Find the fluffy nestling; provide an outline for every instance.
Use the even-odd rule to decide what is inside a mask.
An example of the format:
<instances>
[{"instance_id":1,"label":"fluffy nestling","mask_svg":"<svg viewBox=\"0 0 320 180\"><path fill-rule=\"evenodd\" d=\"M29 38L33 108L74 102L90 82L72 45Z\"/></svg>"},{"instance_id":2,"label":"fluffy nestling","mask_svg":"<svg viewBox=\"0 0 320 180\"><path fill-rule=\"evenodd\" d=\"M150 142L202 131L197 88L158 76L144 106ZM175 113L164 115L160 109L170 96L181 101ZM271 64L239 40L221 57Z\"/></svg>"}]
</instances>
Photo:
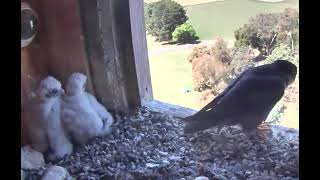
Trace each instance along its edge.
<instances>
[{"instance_id":1,"label":"fluffy nestling","mask_svg":"<svg viewBox=\"0 0 320 180\"><path fill-rule=\"evenodd\" d=\"M30 101L27 106L25 113L26 121L25 125L27 126L28 134L31 141L31 147L36 150L40 152L47 153L49 159L54 160L70 154L72 153L73 147L66 134L65 130L61 121L60 113L61 103L61 95L63 94L63 90L59 81L52 77L49 76L42 80L34 93L34 97Z\"/></svg>"},{"instance_id":2,"label":"fluffy nestling","mask_svg":"<svg viewBox=\"0 0 320 180\"><path fill-rule=\"evenodd\" d=\"M110 127L113 122L113 118L111 114L97 101L95 97L85 91L85 87L87 78L84 74L78 73L74 73L70 75L67 81L66 88L66 93L63 99L63 103L62 118L67 128L69 133L74 141L78 144L84 144L91 138L97 136L102 136L107 134L111 132L111 127Z\"/></svg>"}]
</instances>

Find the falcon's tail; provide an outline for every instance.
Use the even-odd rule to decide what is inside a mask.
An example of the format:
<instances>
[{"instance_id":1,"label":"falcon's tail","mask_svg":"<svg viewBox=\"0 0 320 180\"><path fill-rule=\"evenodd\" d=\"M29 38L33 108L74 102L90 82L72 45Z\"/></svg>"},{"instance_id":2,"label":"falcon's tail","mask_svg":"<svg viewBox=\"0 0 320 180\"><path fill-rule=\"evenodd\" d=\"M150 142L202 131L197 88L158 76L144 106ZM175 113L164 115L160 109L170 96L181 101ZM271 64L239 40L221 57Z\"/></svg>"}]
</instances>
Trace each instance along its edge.
<instances>
[{"instance_id":1,"label":"falcon's tail","mask_svg":"<svg viewBox=\"0 0 320 180\"><path fill-rule=\"evenodd\" d=\"M201 112L191 116L184 118L183 120L186 124L186 126L184 128L184 133L188 134L208 129L215 126L221 125L222 121L222 118L220 118L216 117L213 113L211 113L204 111L206 112Z\"/></svg>"}]
</instances>

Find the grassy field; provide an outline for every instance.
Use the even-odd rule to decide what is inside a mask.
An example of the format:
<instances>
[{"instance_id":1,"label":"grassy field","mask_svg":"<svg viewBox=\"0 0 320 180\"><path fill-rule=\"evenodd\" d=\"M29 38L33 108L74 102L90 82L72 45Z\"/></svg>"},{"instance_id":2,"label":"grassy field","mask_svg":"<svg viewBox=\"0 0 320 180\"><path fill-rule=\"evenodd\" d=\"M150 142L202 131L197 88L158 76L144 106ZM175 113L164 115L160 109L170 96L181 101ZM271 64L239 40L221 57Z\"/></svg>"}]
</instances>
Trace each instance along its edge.
<instances>
[{"instance_id":1,"label":"grassy field","mask_svg":"<svg viewBox=\"0 0 320 180\"><path fill-rule=\"evenodd\" d=\"M262 12L279 12L289 7L298 9L299 0L286 0L282 2L272 3L253 0L224 0L226 1L208 3L197 5L189 6L185 7L188 16L190 20L190 22L195 28L200 39L214 39L219 36L220 36L226 39L234 39L233 35L234 31L248 21L248 18Z\"/></svg>"},{"instance_id":2,"label":"grassy field","mask_svg":"<svg viewBox=\"0 0 320 180\"><path fill-rule=\"evenodd\" d=\"M298 8L298 0L285 0L284 2L276 3L271 3L261 2L254 0L226 0L222 2L205 3L200 5L186 6L187 14L189 16L191 24L195 26L198 34L202 40L212 40L219 36L220 36L227 40L234 40L233 34L234 30L247 22L248 18L262 12L278 12L288 7ZM173 47L170 45L163 45L163 43L155 42L153 37L147 36L148 46L153 91L155 99L165 102L199 110L202 106L199 101L200 97L200 93L196 92L184 93L185 88L192 89L192 79L191 64L187 62L187 57L191 51L190 49L176 49L178 50L154 55L150 55L155 51L161 48ZM293 104L288 106L284 120L281 125L298 128L297 105Z\"/></svg>"},{"instance_id":3,"label":"grassy field","mask_svg":"<svg viewBox=\"0 0 320 180\"><path fill-rule=\"evenodd\" d=\"M224 1L222 0L174 0L183 6L188 6L192 5L205 3L219 1ZM160 0L143 0L147 3L149 3L158 1Z\"/></svg>"},{"instance_id":4,"label":"grassy field","mask_svg":"<svg viewBox=\"0 0 320 180\"><path fill-rule=\"evenodd\" d=\"M166 53L160 56L150 56L150 65L152 85L155 100L156 99L165 102L195 109L200 109L197 101L201 95L198 92L184 93L184 89L188 88L192 89L192 81L191 64L187 62L187 57L191 50L183 50L181 51Z\"/></svg>"}]
</instances>

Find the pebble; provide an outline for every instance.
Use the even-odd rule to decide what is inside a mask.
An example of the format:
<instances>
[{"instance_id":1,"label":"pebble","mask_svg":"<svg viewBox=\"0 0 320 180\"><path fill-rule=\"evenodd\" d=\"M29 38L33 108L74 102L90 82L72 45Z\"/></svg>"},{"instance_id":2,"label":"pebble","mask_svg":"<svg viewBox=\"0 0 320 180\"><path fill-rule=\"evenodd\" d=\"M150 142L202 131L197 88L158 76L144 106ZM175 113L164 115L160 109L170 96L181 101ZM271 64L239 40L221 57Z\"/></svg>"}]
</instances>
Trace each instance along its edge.
<instances>
[{"instance_id":1,"label":"pebble","mask_svg":"<svg viewBox=\"0 0 320 180\"><path fill-rule=\"evenodd\" d=\"M178 179L193 180L198 177L203 176L209 179L245 179L257 177L264 177L268 175L282 179L287 176L290 179L299 179L299 166L298 162L299 156L299 140L291 139L290 142L278 136L276 140L264 140L257 138L250 139L239 130L231 128L225 130L229 135L224 138L218 138L219 136L214 129L189 135L183 135L183 122L179 119L156 113L152 113L142 109L140 115L136 115L129 117L121 117L119 121L113 126L114 130L111 134L104 137L99 137L89 141L87 145L77 148L76 152L62 161L52 163L52 165L56 165L67 168L70 174L77 179L100 179L104 177L111 179L117 178L124 179L131 176L131 179ZM27 176L38 177L44 174L39 170L30 170L25 173ZM268 174L263 174L265 169ZM211 145L214 148L208 149ZM273 151L278 153L269 153ZM282 155L286 152L286 156Z\"/></svg>"},{"instance_id":2,"label":"pebble","mask_svg":"<svg viewBox=\"0 0 320 180\"><path fill-rule=\"evenodd\" d=\"M208 180L210 179L204 176L200 176L198 177L197 177L193 180Z\"/></svg>"},{"instance_id":3,"label":"pebble","mask_svg":"<svg viewBox=\"0 0 320 180\"><path fill-rule=\"evenodd\" d=\"M42 180L65 180L67 179L69 175L68 171L64 168L59 166L50 166L52 167L48 168L41 179Z\"/></svg>"},{"instance_id":4,"label":"pebble","mask_svg":"<svg viewBox=\"0 0 320 180\"><path fill-rule=\"evenodd\" d=\"M33 149L29 146L25 146L21 148L21 168L27 170L37 169L44 166L45 164L44 158L42 153L39 152Z\"/></svg>"}]
</instances>

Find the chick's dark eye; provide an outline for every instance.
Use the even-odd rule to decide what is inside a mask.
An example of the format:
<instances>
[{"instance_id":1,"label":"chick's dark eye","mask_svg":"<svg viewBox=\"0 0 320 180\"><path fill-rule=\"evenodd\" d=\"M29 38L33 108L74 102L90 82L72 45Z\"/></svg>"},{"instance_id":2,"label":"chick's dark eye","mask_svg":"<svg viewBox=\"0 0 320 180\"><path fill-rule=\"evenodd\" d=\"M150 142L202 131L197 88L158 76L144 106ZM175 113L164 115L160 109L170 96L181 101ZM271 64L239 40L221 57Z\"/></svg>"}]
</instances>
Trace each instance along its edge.
<instances>
[{"instance_id":1,"label":"chick's dark eye","mask_svg":"<svg viewBox=\"0 0 320 180\"><path fill-rule=\"evenodd\" d=\"M59 91L56 89L54 89L50 92L53 94L57 94Z\"/></svg>"}]
</instances>

